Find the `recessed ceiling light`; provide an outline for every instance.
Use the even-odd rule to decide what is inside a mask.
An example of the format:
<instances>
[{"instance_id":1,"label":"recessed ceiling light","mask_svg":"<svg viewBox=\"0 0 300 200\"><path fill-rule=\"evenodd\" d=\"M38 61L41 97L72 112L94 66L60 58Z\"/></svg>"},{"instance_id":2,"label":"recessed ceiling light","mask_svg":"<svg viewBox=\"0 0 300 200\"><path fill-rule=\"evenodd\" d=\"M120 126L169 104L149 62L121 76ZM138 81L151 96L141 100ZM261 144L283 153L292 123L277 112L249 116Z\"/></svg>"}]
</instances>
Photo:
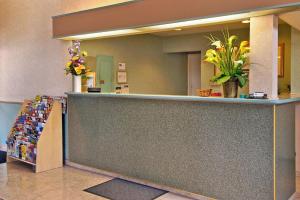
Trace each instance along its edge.
<instances>
[{"instance_id":1,"label":"recessed ceiling light","mask_svg":"<svg viewBox=\"0 0 300 200\"><path fill-rule=\"evenodd\" d=\"M250 21L248 18L247 20L243 20L242 23L246 24L251 22Z\"/></svg>"},{"instance_id":2,"label":"recessed ceiling light","mask_svg":"<svg viewBox=\"0 0 300 200\"><path fill-rule=\"evenodd\" d=\"M145 27L145 29L152 30L159 30L174 29L188 27L192 26L209 24L218 23L228 21L240 20L244 18L245 19L248 15L248 13L242 13L238 14L235 14L223 16L207 18L192 20L177 22L167 24L155 25L147 27Z\"/></svg>"},{"instance_id":3,"label":"recessed ceiling light","mask_svg":"<svg viewBox=\"0 0 300 200\"><path fill-rule=\"evenodd\" d=\"M139 33L139 31L135 29L125 29L121 30L117 30L107 31L95 33L84 34L78 35L64 37L66 38L64 39L73 40L87 39L98 38L112 36L120 36L130 34Z\"/></svg>"},{"instance_id":4,"label":"recessed ceiling light","mask_svg":"<svg viewBox=\"0 0 300 200\"><path fill-rule=\"evenodd\" d=\"M110 37L139 34L145 33L149 33L158 31L163 30L169 30L180 31L187 27L191 27L201 25L213 24L218 23L234 21L241 21L241 20L249 17L249 13L242 13L238 14L235 14L223 16L214 17L208 18L204 18L191 20L176 22L164 24L148 26L144 27L139 27L132 29L126 29L114 30L106 31L91 33L76 35L67 36L59 38L60 39L70 40L87 39L92 39ZM250 20L244 20L243 23L250 23Z\"/></svg>"}]
</instances>

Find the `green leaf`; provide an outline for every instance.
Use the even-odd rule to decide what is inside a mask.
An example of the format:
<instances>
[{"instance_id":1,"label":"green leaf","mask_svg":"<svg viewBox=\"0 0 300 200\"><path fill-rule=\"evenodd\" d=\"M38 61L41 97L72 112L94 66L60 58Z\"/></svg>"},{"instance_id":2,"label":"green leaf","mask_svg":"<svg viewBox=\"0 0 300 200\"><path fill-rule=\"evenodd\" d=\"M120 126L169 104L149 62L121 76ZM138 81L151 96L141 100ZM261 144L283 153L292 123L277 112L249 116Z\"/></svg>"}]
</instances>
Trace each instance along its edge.
<instances>
[{"instance_id":1,"label":"green leaf","mask_svg":"<svg viewBox=\"0 0 300 200\"><path fill-rule=\"evenodd\" d=\"M231 76L226 75L222 77L217 80L216 81L217 84L222 84L228 81L231 77Z\"/></svg>"},{"instance_id":2,"label":"green leaf","mask_svg":"<svg viewBox=\"0 0 300 200\"><path fill-rule=\"evenodd\" d=\"M211 79L211 81L215 82L222 77L225 76L225 75L221 73L222 74L219 74L215 76L214 75Z\"/></svg>"},{"instance_id":3,"label":"green leaf","mask_svg":"<svg viewBox=\"0 0 300 200\"><path fill-rule=\"evenodd\" d=\"M239 82L239 86L242 88L246 85L248 80L246 76L241 76L237 75L236 77L237 77Z\"/></svg>"}]
</instances>

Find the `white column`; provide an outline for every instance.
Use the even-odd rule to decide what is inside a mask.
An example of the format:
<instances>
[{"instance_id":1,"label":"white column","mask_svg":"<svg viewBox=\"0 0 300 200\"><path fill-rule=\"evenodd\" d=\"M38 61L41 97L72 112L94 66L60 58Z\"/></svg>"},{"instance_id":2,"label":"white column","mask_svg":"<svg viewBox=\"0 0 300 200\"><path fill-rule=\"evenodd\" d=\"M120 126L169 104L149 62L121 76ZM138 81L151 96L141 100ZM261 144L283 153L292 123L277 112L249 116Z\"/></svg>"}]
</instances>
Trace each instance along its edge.
<instances>
[{"instance_id":1,"label":"white column","mask_svg":"<svg viewBox=\"0 0 300 200\"><path fill-rule=\"evenodd\" d=\"M291 33L291 93L299 95L300 93L300 31L296 29L292 28Z\"/></svg>"},{"instance_id":2,"label":"white column","mask_svg":"<svg viewBox=\"0 0 300 200\"><path fill-rule=\"evenodd\" d=\"M278 59L278 17L274 15L266 15L268 16L252 17L250 20L250 45L251 49L250 58L251 67L250 65L249 84L249 89L250 93L257 92L263 92L267 93L268 97L274 99L278 98Z\"/></svg>"}]
</instances>

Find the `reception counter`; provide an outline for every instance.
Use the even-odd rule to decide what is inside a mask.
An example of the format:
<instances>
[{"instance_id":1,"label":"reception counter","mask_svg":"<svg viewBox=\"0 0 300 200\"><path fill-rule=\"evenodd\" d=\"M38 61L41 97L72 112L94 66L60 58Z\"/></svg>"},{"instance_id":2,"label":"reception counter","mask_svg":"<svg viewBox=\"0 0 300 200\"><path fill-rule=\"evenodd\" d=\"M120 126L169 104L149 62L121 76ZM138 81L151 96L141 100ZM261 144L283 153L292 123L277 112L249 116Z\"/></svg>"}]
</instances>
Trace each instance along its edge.
<instances>
[{"instance_id":1,"label":"reception counter","mask_svg":"<svg viewBox=\"0 0 300 200\"><path fill-rule=\"evenodd\" d=\"M295 104L300 101L299 98L272 100L261 100L210 98L182 96L147 95L133 95L67 93L68 97L69 162L118 174L138 180L172 188L179 191L183 191L205 197L227 200L288 200L295 192Z\"/></svg>"}]
</instances>

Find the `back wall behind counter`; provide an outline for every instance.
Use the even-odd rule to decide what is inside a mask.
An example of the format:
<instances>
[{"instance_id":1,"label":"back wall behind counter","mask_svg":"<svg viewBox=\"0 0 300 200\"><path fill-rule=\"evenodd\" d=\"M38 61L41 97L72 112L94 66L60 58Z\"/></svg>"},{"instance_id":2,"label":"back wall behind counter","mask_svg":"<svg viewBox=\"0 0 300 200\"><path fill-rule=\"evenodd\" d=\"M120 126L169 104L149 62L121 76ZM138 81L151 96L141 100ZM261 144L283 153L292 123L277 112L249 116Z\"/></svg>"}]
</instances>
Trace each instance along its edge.
<instances>
[{"instance_id":1,"label":"back wall behind counter","mask_svg":"<svg viewBox=\"0 0 300 200\"><path fill-rule=\"evenodd\" d=\"M115 77L118 63L126 63L127 77L130 90L131 93L158 94L181 95L187 95L187 58L186 54L180 53L163 53L163 38L153 35L145 34L147 35L141 35L121 37L115 38L84 41L81 44L81 49L86 50L89 54L88 62L95 66L96 62L96 56L101 55L113 56L114 60L113 75L114 85L116 85L116 79Z\"/></svg>"},{"instance_id":2,"label":"back wall behind counter","mask_svg":"<svg viewBox=\"0 0 300 200\"><path fill-rule=\"evenodd\" d=\"M201 89L206 89L211 88L210 80L214 73L214 67L210 64L203 61L205 53L210 47L209 41L207 37L210 33L197 33L181 35L167 35L163 33L127 36L105 39L101 39L82 41L81 46L81 50L86 50L89 54L88 63L95 67L96 63L96 57L99 55L114 56L114 76L116 72L119 61L126 64L129 88L131 93L148 94L186 95L187 95L188 79L187 80L188 53L201 52L202 60L199 60L199 68L201 65ZM230 34L235 34L239 36L240 40L248 40L249 36L249 28L230 30ZM221 31L211 33L221 37ZM219 91L221 87L213 87L214 90ZM116 86L116 78L113 76L114 84Z\"/></svg>"},{"instance_id":3,"label":"back wall behind counter","mask_svg":"<svg viewBox=\"0 0 300 200\"><path fill-rule=\"evenodd\" d=\"M96 56L101 55L114 56L114 76L116 73L118 62L125 62L126 64L129 87L131 93L154 94L186 95L188 82L187 77L187 53L196 52L201 52L202 60L198 62L201 67L201 89L205 89L212 88L216 91L221 91L221 86L212 86L210 80L214 73L214 67L210 64L203 61L206 52L210 47L207 36L211 34L222 39L222 34L219 30L212 32L208 32L184 34L174 32L128 36L105 39L90 40L82 42L82 49L88 51L89 55L88 63L96 67ZM290 26L282 23L279 27L279 43L284 43L286 48L284 58L285 59L284 76L279 78L279 90L287 90L290 83L291 63L291 54L290 50L291 42L291 33ZM245 40L249 40L249 28L245 27L230 30L230 34L234 34L238 36L240 41ZM248 93L248 87L239 90L239 92ZM115 77L113 77L114 85L116 84ZM226 29L226 24L223 28Z\"/></svg>"}]
</instances>

